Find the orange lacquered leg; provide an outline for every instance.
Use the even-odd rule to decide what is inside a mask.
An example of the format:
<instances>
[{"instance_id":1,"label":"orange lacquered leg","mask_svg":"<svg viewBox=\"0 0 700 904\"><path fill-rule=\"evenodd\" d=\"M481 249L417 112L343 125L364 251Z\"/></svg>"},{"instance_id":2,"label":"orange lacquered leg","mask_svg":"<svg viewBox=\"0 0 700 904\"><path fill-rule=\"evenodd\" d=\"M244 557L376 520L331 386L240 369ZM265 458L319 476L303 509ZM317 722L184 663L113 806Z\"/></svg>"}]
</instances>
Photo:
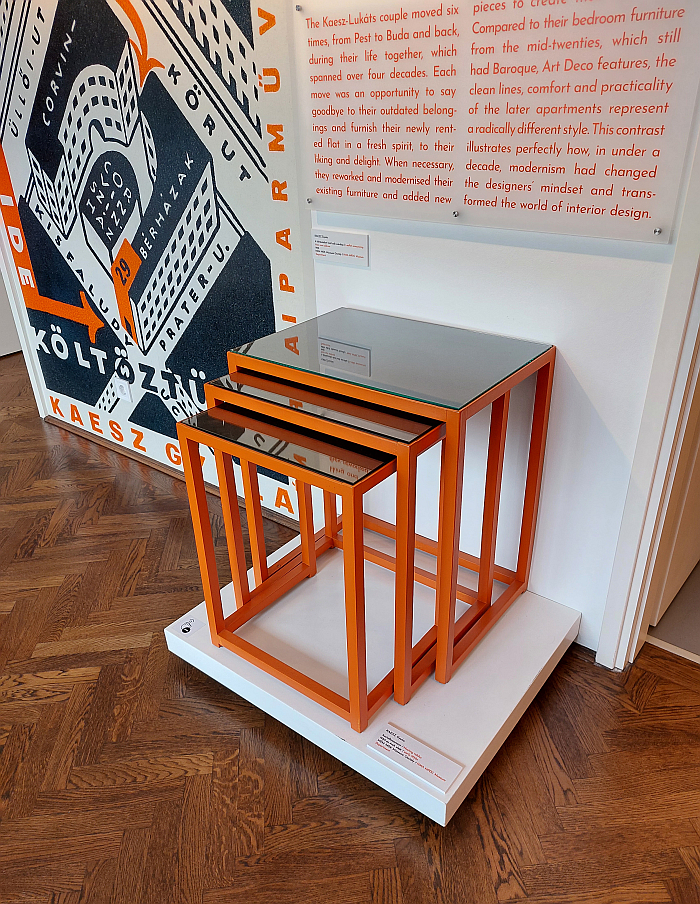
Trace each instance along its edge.
<instances>
[{"instance_id":1,"label":"orange lacquered leg","mask_svg":"<svg viewBox=\"0 0 700 904\"><path fill-rule=\"evenodd\" d=\"M361 732L368 726L365 615L364 569L362 495L350 490L343 494L343 544L347 648L350 714L350 721L354 730Z\"/></svg>"},{"instance_id":2,"label":"orange lacquered leg","mask_svg":"<svg viewBox=\"0 0 700 904\"><path fill-rule=\"evenodd\" d=\"M221 646L217 636L223 628L224 620L214 548L199 450L199 443L187 437L178 424L178 432L195 538L212 641L215 646Z\"/></svg>"},{"instance_id":3,"label":"orange lacquered leg","mask_svg":"<svg viewBox=\"0 0 700 904\"><path fill-rule=\"evenodd\" d=\"M453 649L459 550L459 543L466 421L460 412L448 412L446 423L446 434L443 443L440 486L440 511L438 532L436 609L437 645L435 678L442 683L446 683L452 675L452 655Z\"/></svg>"},{"instance_id":4,"label":"orange lacquered leg","mask_svg":"<svg viewBox=\"0 0 700 904\"><path fill-rule=\"evenodd\" d=\"M267 558L265 544L263 520L256 464L241 459L241 467L243 479L248 528L255 583L256 587L260 586L268 577Z\"/></svg>"},{"instance_id":5,"label":"orange lacquered leg","mask_svg":"<svg viewBox=\"0 0 700 904\"><path fill-rule=\"evenodd\" d=\"M326 537L333 539L337 536L338 530L337 501L335 495L326 490L323 491L324 507L324 532Z\"/></svg>"},{"instance_id":6,"label":"orange lacquered leg","mask_svg":"<svg viewBox=\"0 0 700 904\"><path fill-rule=\"evenodd\" d=\"M310 567L309 577L316 575L316 551L313 518L313 511L311 486L297 479L296 484L298 499L299 522L302 556L302 562Z\"/></svg>"},{"instance_id":7,"label":"orange lacquered leg","mask_svg":"<svg viewBox=\"0 0 700 904\"><path fill-rule=\"evenodd\" d=\"M534 404L523 513L516 577L527 585L529 578L542 477L547 429L553 381L554 362L553 360L538 371Z\"/></svg>"},{"instance_id":8,"label":"orange lacquered leg","mask_svg":"<svg viewBox=\"0 0 700 904\"><path fill-rule=\"evenodd\" d=\"M551 392L554 358L553 353L549 362L538 371L526 484L523 519L517 571L507 587L496 601L492 603L475 623L462 635L454 646L453 669L466 657L527 587L534 535L535 523L542 473L547 423ZM492 439L495 427L492 421ZM482 563L484 553L482 548Z\"/></svg>"},{"instance_id":9,"label":"orange lacquered leg","mask_svg":"<svg viewBox=\"0 0 700 904\"><path fill-rule=\"evenodd\" d=\"M417 467L416 456L405 446L397 456L396 549L395 620L394 700L403 705L409 702L412 690L412 653L415 540L416 474Z\"/></svg>"},{"instance_id":10,"label":"orange lacquered leg","mask_svg":"<svg viewBox=\"0 0 700 904\"><path fill-rule=\"evenodd\" d=\"M492 403L490 431L486 476L482 530L480 562L478 585L478 602L490 605L493 591L497 529L504 455L510 396L510 391L506 393Z\"/></svg>"},{"instance_id":11,"label":"orange lacquered leg","mask_svg":"<svg viewBox=\"0 0 700 904\"><path fill-rule=\"evenodd\" d=\"M231 571L237 609L248 602L250 594L246 567L244 545L232 457L216 448L214 450L218 477Z\"/></svg>"}]
</instances>

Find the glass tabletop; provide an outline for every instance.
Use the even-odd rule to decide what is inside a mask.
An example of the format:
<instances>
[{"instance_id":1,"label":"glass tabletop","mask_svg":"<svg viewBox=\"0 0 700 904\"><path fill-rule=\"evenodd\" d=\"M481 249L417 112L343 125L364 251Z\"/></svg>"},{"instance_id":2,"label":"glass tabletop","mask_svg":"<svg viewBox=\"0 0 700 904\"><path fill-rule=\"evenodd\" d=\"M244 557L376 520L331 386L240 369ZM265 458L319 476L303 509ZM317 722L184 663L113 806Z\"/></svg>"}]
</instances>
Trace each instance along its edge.
<instances>
[{"instance_id":1,"label":"glass tabletop","mask_svg":"<svg viewBox=\"0 0 700 904\"><path fill-rule=\"evenodd\" d=\"M285 461L322 475L353 485L391 460L391 456L378 451L361 449L352 444L334 440L330 443L321 435L298 428L291 430L284 425L261 416L250 417L249 413L235 409L231 406L222 406L203 411L181 422L208 435L223 439L239 447L242 452L246 449L270 456L270 467Z\"/></svg>"},{"instance_id":2,"label":"glass tabletop","mask_svg":"<svg viewBox=\"0 0 700 904\"><path fill-rule=\"evenodd\" d=\"M240 372L210 381L209 385L222 390L233 398L247 396L269 402L284 409L302 409L305 414L346 426L354 427L362 431L404 443L410 443L437 426L438 422L410 416L402 416L372 406L351 404L343 399L339 401L331 394L305 392L292 384L270 378L264 379Z\"/></svg>"},{"instance_id":3,"label":"glass tabletop","mask_svg":"<svg viewBox=\"0 0 700 904\"><path fill-rule=\"evenodd\" d=\"M234 351L249 357L426 403L459 410L551 348L548 344L347 308L341 308L252 342Z\"/></svg>"}]
</instances>

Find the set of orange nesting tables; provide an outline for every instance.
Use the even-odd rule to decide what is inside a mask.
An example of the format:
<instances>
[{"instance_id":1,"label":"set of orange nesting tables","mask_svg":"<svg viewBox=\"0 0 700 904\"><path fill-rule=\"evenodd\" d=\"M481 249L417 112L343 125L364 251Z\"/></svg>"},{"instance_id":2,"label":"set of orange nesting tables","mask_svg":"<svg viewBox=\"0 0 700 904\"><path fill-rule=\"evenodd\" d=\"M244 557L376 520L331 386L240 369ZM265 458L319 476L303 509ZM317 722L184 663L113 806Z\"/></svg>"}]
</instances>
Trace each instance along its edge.
<instances>
[{"instance_id":1,"label":"set of orange nesting tables","mask_svg":"<svg viewBox=\"0 0 700 904\"><path fill-rule=\"evenodd\" d=\"M446 684L455 669L527 586L532 556L556 350L550 345L363 311L341 308L228 352L229 375L205 385L207 410L178 424L179 435L212 642L229 649L343 718L359 733L390 695L403 705L435 668L435 679ZM334 547L343 549L348 688L347 698L235 633L301 582L316 575L318 557ZM510 569L496 565L496 539L511 389L532 376L536 380L516 567ZM365 561L395 572L394 667L371 689L367 686ZM479 557L460 551L459 545L467 420L490 405L491 410ZM266 468L296 485L301 540L297 548L271 565L266 554L257 469ZM224 615L199 445L211 448L216 461L236 609ZM437 541L415 533L417 456L441 443L439 506ZM396 524L363 513L364 493L396 473ZM435 624L419 638L414 638L414 583L435 589ZM253 567L253 589L247 574L238 490L243 489ZM380 533L394 542L394 555L367 545L365 531ZM324 520L321 530L314 530L312 486L322 491ZM476 590L459 583L459 567L478 573ZM435 558L436 571L415 566L416 549ZM456 615L456 600L469 605L461 617ZM503 588L496 598L493 583Z\"/></svg>"}]
</instances>

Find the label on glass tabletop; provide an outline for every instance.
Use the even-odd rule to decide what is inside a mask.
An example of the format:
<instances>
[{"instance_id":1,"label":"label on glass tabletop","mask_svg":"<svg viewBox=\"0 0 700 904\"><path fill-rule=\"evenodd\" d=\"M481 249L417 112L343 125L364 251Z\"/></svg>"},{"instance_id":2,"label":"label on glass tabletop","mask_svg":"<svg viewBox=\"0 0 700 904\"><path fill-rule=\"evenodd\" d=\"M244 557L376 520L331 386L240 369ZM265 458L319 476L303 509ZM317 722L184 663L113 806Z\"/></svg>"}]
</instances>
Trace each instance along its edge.
<instances>
[{"instance_id":1,"label":"label on glass tabletop","mask_svg":"<svg viewBox=\"0 0 700 904\"><path fill-rule=\"evenodd\" d=\"M336 370L368 377L371 376L371 364L370 360L371 350L365 347L319 337L318 342L319 358L322 372Z\"/></svg>"}]
</instances>

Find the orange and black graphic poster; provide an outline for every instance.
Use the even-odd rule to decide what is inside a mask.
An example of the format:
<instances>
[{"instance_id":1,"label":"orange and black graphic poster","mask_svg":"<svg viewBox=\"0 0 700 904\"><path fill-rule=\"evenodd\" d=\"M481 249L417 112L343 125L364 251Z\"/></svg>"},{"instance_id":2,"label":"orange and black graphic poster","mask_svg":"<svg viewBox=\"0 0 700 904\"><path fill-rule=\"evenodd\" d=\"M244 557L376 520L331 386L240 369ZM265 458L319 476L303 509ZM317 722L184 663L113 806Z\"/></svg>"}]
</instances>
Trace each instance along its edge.
<instances>
[{"instance_id":1,"label":"orange and black graphic poster","mask_svg":"<svg viewBox=\"0 0 700 904\"><path fill-rule=\"evenodd\" d=\"M0 204L16 299L22 292L24 326L42 378L45 407L53 416L169 465L180 466L175 424L204 407L203 383L226 372L226 352L304 317L286 6L279 2L230 0L2 0L0 24ZM289 515L293 506L277 482L264 483L271 507L280 502Z\"/></svg>"}]
</instances>

